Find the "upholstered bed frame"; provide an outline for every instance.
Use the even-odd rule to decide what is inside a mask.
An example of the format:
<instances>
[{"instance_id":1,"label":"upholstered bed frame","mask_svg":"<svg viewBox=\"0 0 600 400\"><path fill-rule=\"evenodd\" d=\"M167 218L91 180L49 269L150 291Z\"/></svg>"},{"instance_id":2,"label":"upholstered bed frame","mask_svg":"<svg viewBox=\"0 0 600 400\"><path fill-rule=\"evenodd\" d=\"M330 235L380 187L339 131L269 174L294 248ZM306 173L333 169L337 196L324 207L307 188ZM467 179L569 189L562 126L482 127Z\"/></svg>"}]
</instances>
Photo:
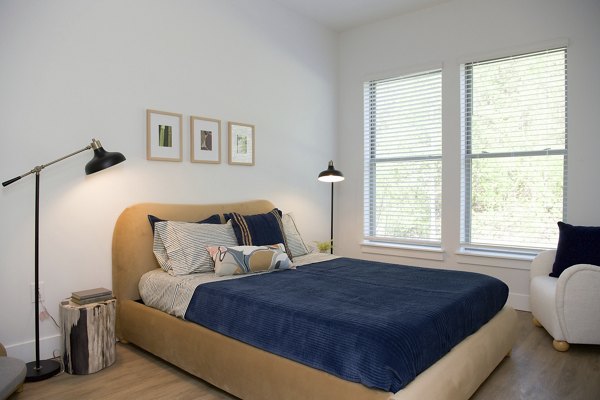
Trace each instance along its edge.
<instances>
[{"instance_id":1,"label":"upholstered bed frame","mask_svg":"<svg viewBox=\"0 0 600 400\"><path fill-rule=\"evenodd\" d=\"M507 306L477 332L466 339L407 386L395 394L368 388L360 384L346 381L324 372L261 350L207 329L199 325L180 319L139 303L138 282L142 274L158 267L152 251L153 238L147 215L152 214L164 219L184 221L197 221L216 213L237 212L243 214L266 213L274 208L273 204L263 199L230 204L192 205L158 204L154 203L138 204L124 210L118 219L114 230L112 251L113 267L113 290L117 300L117 336L124 343L132 343L200 378L244 400L303 400L308 399L413 400L432 399L467 400L510 351L516 336L516 316L514 310Z\"/></svg>"}]
</instances>

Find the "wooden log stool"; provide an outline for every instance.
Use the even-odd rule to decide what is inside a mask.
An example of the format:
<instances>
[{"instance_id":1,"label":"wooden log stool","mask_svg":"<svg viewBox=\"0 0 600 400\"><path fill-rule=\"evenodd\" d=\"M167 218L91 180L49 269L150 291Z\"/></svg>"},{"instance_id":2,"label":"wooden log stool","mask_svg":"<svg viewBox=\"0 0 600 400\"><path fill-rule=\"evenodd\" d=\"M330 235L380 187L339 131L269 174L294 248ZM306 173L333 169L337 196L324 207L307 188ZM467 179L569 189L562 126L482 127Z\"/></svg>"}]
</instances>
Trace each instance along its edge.
<instances>
[{"instance_id":1,"label":"wooden log stool","mask_svg":"<svg viewBox=\"0 0 600 400\"><path fill-rule=\"evenodd\" d=\"M116 311L116 299L81 305L69 301L63 301L60 305L60 314L64 346L63 357L64 369L67 373L80 375L94 373L113 364L116 358L115 319Z\"/></svg>"}]
</instances>

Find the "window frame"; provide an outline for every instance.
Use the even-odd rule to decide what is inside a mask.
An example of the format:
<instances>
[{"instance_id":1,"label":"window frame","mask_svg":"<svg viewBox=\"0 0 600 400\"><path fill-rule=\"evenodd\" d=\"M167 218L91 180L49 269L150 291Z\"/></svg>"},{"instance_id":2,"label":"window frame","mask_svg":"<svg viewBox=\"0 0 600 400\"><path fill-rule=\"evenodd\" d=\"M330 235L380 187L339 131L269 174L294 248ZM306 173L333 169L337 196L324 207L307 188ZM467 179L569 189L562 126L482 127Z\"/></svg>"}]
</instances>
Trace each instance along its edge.
<instances>
[{"instance_id":1,"label":"window frame","mask_svg":"<svg viewBox=\"0 0 600 400\"><path fill-rule=\"evenodd\" d=\"M439 224L440 230L437 240L402 238L380 237L376 236L376 212L377 190L376 180L377 176L376 166L391 162L403 162L439 160L440 165L443 161L443 148L442 139L443 131L442 114L443 68L438 63L437 65L418 68L408 73L398 73L381 77L371 77L363 82L363 103L366 107L366 91L368 87L368 111L363 109L364 123L363 139L364 143L364 153L363 158L365 175L363 184L364 188L363 220L363 240L362 244L363 252L370 253L381 253L381 249L374 252L373 248L387 249L393 253L399 251L417 252L425 254L424 258L441 260L442 230L441 207L440 211ZM432 155L385 157L377 157L377 124L376 115L377 95L376 88L378 83L428 75L438 74L440 82L439 100L440 104L440 140L439 155ZM443 171L440 167L440 204L442 204Z\"/></svg>"},{"instance_id":2,"label":"window frame","mask_svg":"<svg viewBox=\"0 0 600 400\"><path fill-rule=\"evenodd\" d=\"M563 167L562 180L563 184L562 209L562 221L567 221L568 155L568 100L567 45L563 43L557 43L556 45L546 46L542 49L529 49L525 51L516 52L511 55L504 55L482 58L477 61L470 61L462 62L460 66L461 108L461 169L460 238L460 248L457 254L464 255L474 255L478 257L497 257L515 259L529 259L541 251L553 248L551 247L541 247L509 246L472 242L472 165L474 159L512 158L538 156L563 156ZM466 82L473 82L473 64L499 62L512 58L526 57L563 50L565 59L564 85L565 89L565 110L564 148L556 149L533 150L472 153L472 134L473 85Z\"/></svg>"}]
</instances>

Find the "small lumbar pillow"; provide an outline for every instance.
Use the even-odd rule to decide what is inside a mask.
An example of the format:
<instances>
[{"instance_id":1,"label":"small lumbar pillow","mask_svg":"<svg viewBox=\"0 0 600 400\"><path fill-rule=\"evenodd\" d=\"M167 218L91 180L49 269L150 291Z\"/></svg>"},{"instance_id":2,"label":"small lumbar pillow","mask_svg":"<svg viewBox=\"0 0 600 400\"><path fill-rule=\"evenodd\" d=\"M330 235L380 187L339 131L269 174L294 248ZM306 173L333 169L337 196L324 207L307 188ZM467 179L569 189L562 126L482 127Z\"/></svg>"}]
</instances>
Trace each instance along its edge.
<instances>
[{"instance_id":1,"label":"small lumbar pillow","mask_svg":"<svg viewBox=\"0 0 600 400\"><path fill-rule=\"evenodd\" d=\"M301 256L306 254L310 251L303 240L298 230L293 217L292 213L287 213L282 215L282 221L284 232L288 246L291 252L293 257Z\"/></svg>"},{"instance_id":2,"label":"small lumbar pillow","mask_svg":"<svg viewBox=\"0 0 600 400\"><path fill-rule=\"evenodd\" d=\"M571 266L579 264L591 264L600 266L600 227L574 226L562 222L558 222L559 232L559 238L555 260L552 271L549 275L558 278L563 271Z\"/></svg>"},{"instance_id":3,"label":"small lumbar pillow","mask_svg":"<svg viewBox=\"0 0 600 400\"><path fill-rule=\"evenodd\" d=\"M294 266L286 253L283 244L277 244L269 246L210 246L206 248L213 258L215 273L218 276L226 276L289 269Z\"/></svg>"},{"instance_id":4,"label":"small lumbar pillow","mask_svg":"<svg viewBox=\"0 0 600 400\"><path fill-rule=\"evenodd\" d=\"M223 224L203 224L169 221L155 222L153 250L157 260L162 269L172 275L185 275L193 273L213 271L213 263L210 255L205 247L218 245L233 246L238 244L230 222Z\"/></svg>"},{"instance_id":5,"label":"small lumbar pillow","mask_svg":"<svg viewBox=\"0 0 600 400\"><path fill-rule=\"evenodd\" d=\"M282 243L285 248L289 258L293 259L292 253L289 249L284 232L281 216L281 211L276 208L267 213L251 215L243 215L235 213L224 214L225 220L232 222L232 226L238 241L237 245L250 246L261 246Z\"/></svg>"}]
</instances>

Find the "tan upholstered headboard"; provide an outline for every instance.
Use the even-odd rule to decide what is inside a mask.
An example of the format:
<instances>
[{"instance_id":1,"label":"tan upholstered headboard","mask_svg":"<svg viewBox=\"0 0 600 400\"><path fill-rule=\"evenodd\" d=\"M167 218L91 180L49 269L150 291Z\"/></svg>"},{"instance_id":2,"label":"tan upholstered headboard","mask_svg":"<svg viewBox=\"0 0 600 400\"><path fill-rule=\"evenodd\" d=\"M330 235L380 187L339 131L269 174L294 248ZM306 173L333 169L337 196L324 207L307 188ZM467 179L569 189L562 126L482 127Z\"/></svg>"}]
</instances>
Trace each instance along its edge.
<instances>
[{"instance_id":1,"label":"tan upholstered headboard","mask_svg":"<svg viewBox=\"0 0 600 400\"><path fill-rule=\"evenodd\" d=\"M159 267L152 250L153 238L152 231L147 217L148 213L164 220L189 221L198 221L206 218L214 214L222 214L232 212L249 215L271 211L275 206L267 200L254 200L244 202L225 204L197 205L146 203L134 205L125 209L119 217L116 223L113 235L112 252L112 269L113 291L118 300L136 300L140 298L138 287L139 280L144 273Z\"/></svg>"}]
</instances>

